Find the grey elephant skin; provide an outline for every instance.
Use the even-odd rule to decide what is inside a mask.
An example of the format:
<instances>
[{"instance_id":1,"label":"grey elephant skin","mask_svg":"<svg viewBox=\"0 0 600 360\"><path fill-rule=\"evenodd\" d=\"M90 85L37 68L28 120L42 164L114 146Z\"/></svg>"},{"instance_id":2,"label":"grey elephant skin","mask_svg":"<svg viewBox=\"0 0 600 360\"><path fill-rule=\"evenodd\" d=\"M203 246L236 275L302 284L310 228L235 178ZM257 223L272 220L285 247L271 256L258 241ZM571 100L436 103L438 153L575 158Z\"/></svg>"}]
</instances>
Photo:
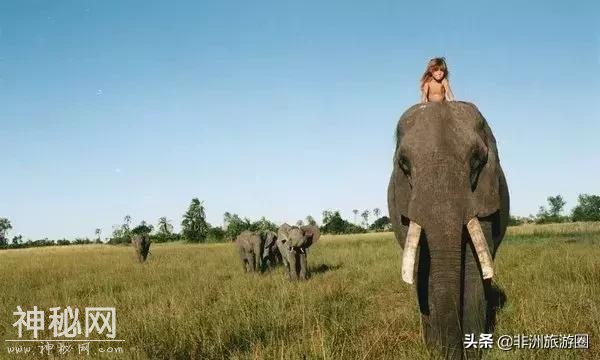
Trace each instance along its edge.
<instances>
[{"instance_id":1,"label":"grey elephant skin","mask_svg":"<svg viewBox=\"0 0 600 360\"><path fill-rule=\"evenodd\" d=\"M307 253L310 246L317 242L320 236L320 232L318 227L313 225L297 226L291 226L287 224L280 225L277 235L277 245L282 255L284 265L288 271L291 280L302 279L304 280L308 278Z\"/></svg>"},{"instance_id":2,"label":"grey elephant skin","mask_svg":"<svg viewBox=\"0 0 600 360\"><path fill-rule=\"evenodd\" d=\"M150 246L151 242L148 235L144 234L139 234L133 236L131 241L134 249L136 258L140 263L145 262L150 251Z\"/></svg>"},{"instance_id":3,"label":"grey elephant skin","mask_svg":"<svg viewBox=\"0 0 600 360\"><path fill-rule=\"evenodd\" d=\"M270 231L262 232L260 235L263 239L264 243L263 247L262 262L262 267L270 270L274 267L278 265L283 263L282 256L277 245L277 233Z\"/></svg>"},{"instance_id":4,"label":"grey elephant skin","mask_svg":"<svg viewBox=\"0 0 600 360\"><path fill-rule=\"evenodd\" d=\"M396 133L396 146L388 192L389 213L396 239L403 249L403 279L410 283L414 274L421 319L421 329L424 341L430 347L438 349L449 359L480 358L481 352L463 349L464 334L478 334L491 331L489 314L491 277L493 273L493 259L505 233L509 211L509 197L507 185L500 163L495 139L489 126L475 105L465 102L421 103L410 108L400 117ZM414 246L414 263L410 262L409 240Z\"/></svg>"},{"instance_id":5,"label":"grey elephant skin","mask_svg":"<svg viewBox=\"0 0 600 360\"><path fill-rule=\"evenodd\" d=\"M281 256L277 247L277 234L271 231L254 232L247 230L238 235L235 242L239 252L239 256L243 267L246 272L262 272L275 266L281 262Z\"/></svg>"},{"instance_id":6,"label":"grey elephant skin","mask_svg":"<svg viewBox=\"0 0 600 360\"><path fill-rule=\"evenodd\" d=\"M239 256L243 267L246 272L257 272L262 270L262 261L264 242L264 238L261 237L259 233L252 232L247 230L238 235L235 242L239 252Z\"/></svg>"}]
</instances>

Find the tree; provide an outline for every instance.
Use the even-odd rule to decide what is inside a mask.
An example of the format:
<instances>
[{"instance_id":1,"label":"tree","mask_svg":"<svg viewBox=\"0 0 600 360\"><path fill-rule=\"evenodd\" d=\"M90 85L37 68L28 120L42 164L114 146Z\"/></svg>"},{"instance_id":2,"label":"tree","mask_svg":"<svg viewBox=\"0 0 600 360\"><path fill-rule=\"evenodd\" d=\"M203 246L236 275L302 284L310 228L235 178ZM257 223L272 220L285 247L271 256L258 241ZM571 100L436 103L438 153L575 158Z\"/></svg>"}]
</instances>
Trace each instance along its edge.
<instances>
[{"instance_id":1,"label":"tree","mask_svg":"<svg viewBox=\"0 0 600 360\"><path fill-rule=\"evenodd\" d=\"M359 233L363 233L366 231L364 229L343 219L340 214L336 209L335 211L327 210L327 216L324 216L323 225L320 229L323 233L328 234L342 234Z\"/></svg>"},{"instance_id":2,"label":"tree","mask_svg":"<svg viewBox=\"0 0 600 360\"><path fill-rule=\"evenodd\" d=\"M333 217L335 212L331 210L323 210L322 215L322 223L324 224L329 222L332 217ZM338 213L339 215L339 212Z\"/></svg>"},{"instance_id":3,"label":"tree","mask_svg":"<svg viewBox=\"0 0 600 360\"><path fill-rule=\"evenodd\" d=\"M8 231L12 229L12 226L10 222L7 218L0 218L0 246L4 247L8 245L8 242L7 237Z\"/></svg>"},{"instance_id":4,"label":"tree","mask_svg":"<svg viewBox=\"0 0 600 360\"><path fill-rule=\"evenodd\" d=\"M249 230L261 232L272 231L277 232L278 228L275 224L267 219L263 216L261 219L255 222L251 223Z\"/></svg>"},{"instance_id":5,"label":"tree","mask_svg":"<svg viewBox=\"0 0 600 360\"><path fill-rule=\"evenodd\" d=\"M182 222L182 234L189 242L204 242L208 232L209 226L205 219L205 210L202 202L199 201L198 198L193 198L187 212L184 214Z\"/></svg>"},{"instance_id":6,"label":"tree","mask_svg":"<svg viewBox=\"0 0 600 360\"><path fill-rule=\"evenodd\" d=\"M14 236L12 239L12 246L14 246L16 247L22 244L22 236L21 234L17 236Z\"/></svg>"},{"instance_id":7,"label":"tree","mask_svg":"<svg viewBox=\"0 0 600 360\"><path fill-rule=\"evenodd\" d=\"M138 235L147 235L151 233L153 229L153 226L147 223L146 221L142 220L140 224L131 230L131 234Z\"/></svg>"},{"instance_id":8,"label":"tree","mask_svg":"<svg viewBox=\"0 0 600 360\"><path fill-rule=\"evenodd\" d=\"M131 217L130 215L125 215L124 218L124 223L122 226L122 227L124 231L125 235L128 235L129 231L130 231Z\"/></svg>"},{"instance_id":9,"label":"tree","mask_svg":"<svg viewBox=\"0 0 600 360\"><path fill-rule=\"evenodd\" d=\"M250 230L252 226L250 220L246 218L242 219L236 214L232 214L226 211L224 215L224 220L225 236L229 241L234 241L237 236L242 232L246 230Z\"/></svg>"},{"instance_id":10,"label":"tree","mask_svg":"<svg viewBox=\"0 0 600 360\"><path fill-rule=\"evenodd\" d=\"M352 211L354 214L354 222L356 225L357 221L357 217L359 210L357 209L353 209Z\"/></svg>"},{"instance_id":11,"label":"tree","mask_svg":"<svg viewBox=\"0 0 600 360\"><path fill-rule=\"evenodd\" d=\"M561 212L562 212L565 205L566 205L566 200L565 202L561 195L558 195L554 197L551 196L547 198L550 208L550 215L555 217L559 217Z\"/></svg>"},{"instance_id":12,"label":"tree","mask_svg":"<svg viewBox=\"0 0 600 360\"><path fill-rule=\"evenodd\" d=\"M303 219L302 221L301 219L296 222L296 226L300 227L304 225Z\"/></svg>"},{"instance_id":13,"label":"tree","mask_svg":"<svg viewBox=\"0 0 600 360\"><path fill-rule=\"evenodd\" d=\"M368 228L369 224L368 219L369 221L370 211L367 209L361 213L361 217L363 218L363 224L365 228Z\"/></svg>"},{"instance_id":14,"label":"tree","mask_svg":"<svg viewBox=\"0 0 600 360\"><path fill-rule=\"evenodd\" d=\"M543 206L540 207L536 218L536 223L558 223L566 221L567 217L561 215L561 214L566 203L560 194L556 196L551 196L547 198L549 209Z\"/></svg>"},{"instance_id":15,"label":"tree","mask_svg":"<svg viewBox=\"0 0 600 360\"><path fill-rule=\"evenodd\" d=\"M121 235L120 237L121 241L119 242L129 242L129 240L131 232L131 226L130 228L131 220L131 216L129 215L125 215L123 219L124 222L121 227Z\"/></svg>"},{"instance_id":16,"label":"tree","mask_svg":"<svg viewBox=\"0 0 600 360\"><path fill-rule=\"evenodd\" d=\"M165 217L160 217L157 224L157 237L159 242L169 241L172 237L173 233L173 226L170 221Z\"/></svg>"},{"instance_id":17,"label":"tree","mask_svg":"<svg viewBox=\"0 0 600 360\"><path fill-rule=\"evenodd\" d=\"M380 211L380 209L378 208L374 208L373 211L373 213L375 217L375 219L379 219Z\"/></svg>"},{"instance_id":18,"label":"tree","mask_svg":"<svg viewBox=\"0 0 600 360\"><path fill-rule=\"evenodd\" d=\"M573 208L572 213L572 221L600 221L600 196L596 195L580 194L578 197L578 204Z\"/></svg>"},{"instance_id":19,"label":"tree","mask_svg":"<svg viewBox=\"0 0 600 360\"><path fill-rule=\"evenodd\" d=\"M382 217L377 219L373 222L369 228L370 230L379 231L386 231L391 229L391 223L389 217L385 216Z\"/></svg>"},{"instance_id":20,"label":"tree","mask_svg":"<svg viewBox=\"0 0 600 360\"><path fill-rule=\"evenodd\" d=\"M309 214L306 218L306 223L309 225L317 226L315 225L317 224L315 219L310 215Z\"/></svg>"},{"instance_id":21,"label":"tree","mask_svg":"<svg viewBox=\"0 0 600 360\"><path fill-rule=\"evenodd\" d=\"M96 228L95 230L95 234L98 240L102 239L101 238L101 230L100 228Z\"/></svg>"}]
</instances>

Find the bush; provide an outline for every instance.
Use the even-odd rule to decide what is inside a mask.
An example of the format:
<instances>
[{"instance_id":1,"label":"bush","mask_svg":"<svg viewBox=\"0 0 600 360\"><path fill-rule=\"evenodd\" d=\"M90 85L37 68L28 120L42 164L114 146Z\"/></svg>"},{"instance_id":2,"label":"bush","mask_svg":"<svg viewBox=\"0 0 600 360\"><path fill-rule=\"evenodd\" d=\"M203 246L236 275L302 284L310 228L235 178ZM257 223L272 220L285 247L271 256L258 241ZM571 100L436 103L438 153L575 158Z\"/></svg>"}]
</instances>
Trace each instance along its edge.
<instances>
[{"instance_id":1,"label":"bush","mask_svg":"<svg viewBox=\"0 0 600 360\"><path fill-rule=\"evenodd\" d=\"M578 204L572 211L572 221L600 221L600 196L596 195L580 194L578 198Z\"/></svg>"},{"instance_id":2,"label":"bush","mask_svg":"<svg viewBox=\"0 0 600 360\"><path fill-rule=\"evenodd\" d=\"M388 216L383 216L376 220L371 225L369 229L371 230L378 231L386 231L391 230L391 222Z\"/></svg>"},{"instance_id":3,"label":"bush","mask_svg":"<svg viewBox=\"0 0 600 360\"><path fill-rule=\"evenodd\" d=\"M210 227L207 234L207 242L211 243L222 242L225 240L226 232L220 227Z\"/></svg>"},{"instance_id":4,"label":"bush","mask_svg":"<svg viewBox=\"0 0 600 360\"><path fill-rule=\"evenodd\" d=\"M343 219L338 210L334 211L325 211L323 218L323 225L320 229L322 233L327 234L346 234L365 233L366 230Z\"/></svg>"}]
</instances>

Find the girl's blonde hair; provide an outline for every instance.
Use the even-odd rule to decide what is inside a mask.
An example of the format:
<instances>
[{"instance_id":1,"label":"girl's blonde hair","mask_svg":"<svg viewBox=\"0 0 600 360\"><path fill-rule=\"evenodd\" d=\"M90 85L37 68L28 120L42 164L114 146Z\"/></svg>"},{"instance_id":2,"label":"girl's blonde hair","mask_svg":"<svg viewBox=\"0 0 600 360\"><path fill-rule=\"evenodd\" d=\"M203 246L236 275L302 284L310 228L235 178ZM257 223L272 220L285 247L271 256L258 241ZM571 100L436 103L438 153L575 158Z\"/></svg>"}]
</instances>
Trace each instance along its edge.
<instances>
[{"instance_id":1,"label":"girl's blonde hair","mask_svg":"<svg viewBox=\"0 0 600 360\"><path fill-rule=\"evenodd\" d=\"M421 89L423 89L424 85L432 79L432 72L439 70L442 70L444 73L444 78L449 78L449 73L448 68L444 57L438 57L430 60L420 82L421 84Z\"/></svg>"}]
</instances>

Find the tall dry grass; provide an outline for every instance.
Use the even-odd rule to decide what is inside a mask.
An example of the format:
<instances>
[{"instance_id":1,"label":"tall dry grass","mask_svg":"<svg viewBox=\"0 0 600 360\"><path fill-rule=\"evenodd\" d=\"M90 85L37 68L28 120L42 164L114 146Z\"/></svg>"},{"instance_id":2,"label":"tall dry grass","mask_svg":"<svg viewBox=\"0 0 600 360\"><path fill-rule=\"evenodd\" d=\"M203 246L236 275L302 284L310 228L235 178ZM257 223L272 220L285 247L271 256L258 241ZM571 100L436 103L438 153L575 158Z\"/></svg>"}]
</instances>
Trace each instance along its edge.
<instances>
[{"instance_id":1,"label":"tall dry grass","mask_svg":"<svg viewBox=\"0 0 600 360\"><path fill-rule=\"evenodd\" d=\"M0 251L0 281L4 285L0 297L0 330L3 340L16 338L16 330L11 324L17 319L12 313L19 304L25 309L75 306L82 310L87 306L114 306L118 310L117 337L126 340L123 354L102 355L97 352L99 345L92 345L92 358L124 359L428 359L432 357L422 345L414 289L400 280L401 252L391 233L339 236L326 236L310 250L309 261L312 277L307 282L289 282L281 268L269 274L244 274L233 244L213 244L203 245L169 244L154 245L147 264L135 263L132 248L95 245ZM588 225L583 231L568 239L559 234L572 232L553 226L542 228L559 235L540 235L539 229L533 228L526 242L522 234L505 242L496 257L496 282L507 296L506 305L499 311L496 334L529 334L590 333L592 347L589 351L557 350L522 350L507 352L494 349L486 353L488 359L591 359L600 357L598 343L600 312L597 302L600 296L600 234L589 231L594 225ZM23 358L8 355L6 349L0 349L0 358ZM56 357L62 359L79 357L72 355ZM48 332L39 336L52 337Z\"/></svg>"}]
</instances>

